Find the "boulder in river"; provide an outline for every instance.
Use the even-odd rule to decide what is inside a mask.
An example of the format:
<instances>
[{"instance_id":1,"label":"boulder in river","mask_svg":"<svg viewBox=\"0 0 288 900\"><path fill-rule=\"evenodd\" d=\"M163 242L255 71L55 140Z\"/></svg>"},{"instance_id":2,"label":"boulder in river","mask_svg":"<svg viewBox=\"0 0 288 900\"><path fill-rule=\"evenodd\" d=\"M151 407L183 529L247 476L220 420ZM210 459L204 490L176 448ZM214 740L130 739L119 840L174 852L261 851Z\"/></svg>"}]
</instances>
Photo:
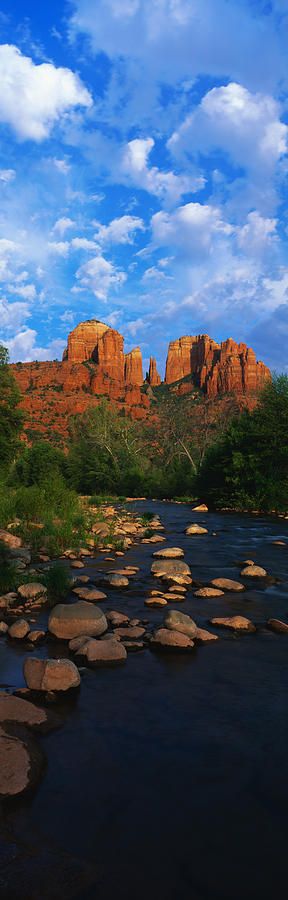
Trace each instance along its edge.
<instances>
[{"instance_id":1,"label":"boulder in river","mask_svg":"<svg viewBox=\"0 0 288 900\"><path fill-rule=\"evenodd\" d=\"M28 622L23 618L19 618L13 623L11 625L8 630L8 635L13 639L23 639L27 636L30 631L30 627Z\"/></svg>"},{"instance_id":2,"label":"boulder in river","mask_svg":"<svg viewBox=\"0 0 288 900\"><path fill-rule=\"evenodd\" d=\"M65 691L79 686L81 681L78 669L70 659L35 659L35 657L29 657L24 660L23 671L27 687L32 690L41 691Z\"/></svg>"},{"instance_id":3,"label":"boulder in river","mask_svg":"<svg viewBox=\"0 0 288 900\"><path fill-rule=\"evenodd\" d=\"M288 634L288 624L284 622L281 620L273 618L268 619L268 627L272 630L277 633L283 633Z\"/></svg>"},{"instance_id":4,"label":"boulder in river","mask_svg":"<svg viewBox=\"0 0 288 900\"><path fill-rule=\"evenodd\" d=\"M214 579L210 582L211 586L221 590L222 591L228 591L237 592L244 591L245 587L242 583L226 578L221 577Z\"/></svg>"},{"instance_id":5,"label":"boulder in river","mask_svg":"<svg viewBox=\"0 0 288 900\"><path fill-rule=\"evenodd\" d=\"M125 662L127 658L127 653L125 647L117 639L103 641L92 639L90 639L79 648L76 654L77 657L93 667L109 665L117 665Z\"/></svg>"},{"instance_id":6,"label":"boulder in river","mask_svg":"<svg viewBox=\"0 0 288 900\"><path fill-rule=\"evenodd\" d=\"M169 548L164 548L160 550L153 553L153 557L157 559L178 559L184 557L184 552L181 548L175 547L171 547Z\"/></svg>"},{"instance_id":7,"label":"boulder in river","mask_svg":"<svg viewBox=\"0 0 288 900\"><path fill-rule=\"evenodd\" d=\"M224 595L224 591L216 588L210 587L203 587L198 589L194 592L194 596L197 597L210 599L208 598L216 598Z\"/></svg>"},{"instance_id":8,"label":"boulder in river","mask_svg":"<svg viewBox=\"0 0 288 900\"><path fill-rule=\"evenodd\" d=\"M248 564L241 572L241 576L248 577L266 577L267 573L265 569L259 566Z\"/></svg>"},{"instance_id":9,"label":"boulder in river","mask_svg":"<svg viewBox=\"0 0 288 900\"><path fill-rule=\"evenodd\" d=\"M150 641L150 646L161 649L161 648L174 651L189 651L194 647L194 643L189 636L176 630L172 630L164 627L161 627L155 632Z\"/></svg>"},{"instance_id":10,"label":"boulder in river","mask_svg":"<svg viewBox=\"0 0 288 900\"><path fill-rule=\"evenodd\" d=\"M80 598L88 601L89 602L97 602L103 600L107 600L107 595L101 591L95 588L81 587L73 588L73 592Z\"/></svg>"},{"instance_id":11,"label":"boulder in river","mask_svg":"<svg viewBox=\"0 0 288 900\"><path fill-rule=\"evenodd\" d=\"M82 634L88 634L91 636L99 636L107 630L107 621L105 616L100 608L84 600L80 600L72 604L59 604L53 608L50 614L48 624L49 632L59 639L68 640Z\"/></svg>"},{"instance_id":12,"label":"boulder in river","mask_svg":"<svg viewBox=\"0 0 288 900\"><path fill-rule=\"evenodd\" d=\"M34 704L34 703L10 694L4 691L0 691L0 724L12 724L21 725L38 731L45 732L59 724L58 717L52 717L50 713Z\"/></svg>"},{"instance_id":13,"label":"boulder in river","mask_svg":"<svg viewBox=\"0 0 288 900\"><path fill-rule=\"evenodd\" d=\"M0 772L0 797L5 798L12 798L20 796L37 785L41 779L44 772L45 764L45 757L41 747L37 743L34 739L27 735L19 737L14 734L10 734L2 727L0 727L0 757L1 761Z\"/></svg>"},{"instance_id":14,"label":"boulder in river","mask_svg":"<svg viewBox=\"0 0 288 900\"><path fill-rule=\"evenodd\" d=\"M156 559L152 564L151 569L151 573L156 577L161 577L166 575L170 575L174 576L183 575L191 576L191 572L189 567L187 563L182 560L176 559Z\"/></svg>"},{"instance_id":15,"label":"boulder in river","mask_svg":"<svg viewBox=\"0 0 288 900\"><path fill-rule=\"evenodd\" d=\"M187 535L199 535L208 534L208 529L195 523L194 523L187 527L187 528L185 532Z\"/></svg>"},{"instance_id":16,"label":"boulder in river","mask_svg":"<svg viewBox=\"0 0 288 900\"><path fill-rule=\"evenodd\" d=\"M164 619L163 623L165 628L171 629L187 635L191 638L196 637L197 631L197 626L191 617L177 610L170 609L165 612Z\"/></svg>"},{"instance_id":17,"label":"boulder in river","mask_svg":"<svg viewBox=\"0 0 288 900\"><path fill-rule=\"evenodd\" d=\"M127 576L122 575L113 573L103 576L99 579L101 583L110 587L114 589L121 589L129 587L129 581Z\"/></svg>"},{"instance_id":18,"label":"boulder in river","mask_svg":"<svg viewBox=\"0 0 288 900\"><path fill-rule=\"evenodd\" d=\"M239 632L256 632L256 628L254 624L246 617L236 615L231 617L215 617L210 620L211 624Z\"/></svg>"},{"instance_id":19,"label":"boulder in river","mask_svg":"<svg viewBox=\"0 0 288 900\"><path fill-rule=\"evenodd\" d=\"M18 591L18 595L22 601L35 600L40 598L46 599L47 593L47 588L41 583L35 582L19 585Z\"/></svg>"}]
</instances>

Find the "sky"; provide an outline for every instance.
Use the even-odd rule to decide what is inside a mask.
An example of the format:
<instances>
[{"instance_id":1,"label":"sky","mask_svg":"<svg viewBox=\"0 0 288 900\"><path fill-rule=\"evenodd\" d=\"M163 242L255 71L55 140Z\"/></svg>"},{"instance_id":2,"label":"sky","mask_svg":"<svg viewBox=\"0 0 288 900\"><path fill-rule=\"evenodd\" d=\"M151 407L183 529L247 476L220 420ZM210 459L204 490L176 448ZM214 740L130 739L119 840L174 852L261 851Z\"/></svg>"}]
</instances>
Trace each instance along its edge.
<instances>
[{"instance_id":1,"label":"sky","mask_svg":"<svg viewBox=\"0 0 288 900\"><path fill-rule=\"evenodd\" d=\"M0 2L0 341L9 348L11 362L62 358L68 332L84 319L97 318L124 334L126 352L140 344L145 366L151 353L163 375L169 341L186 334L208 334L215 340L245 341L270 368L288 372L288 217L287 202L288 150L288 0L64 0Z\"/></svg>"}]
</instances>

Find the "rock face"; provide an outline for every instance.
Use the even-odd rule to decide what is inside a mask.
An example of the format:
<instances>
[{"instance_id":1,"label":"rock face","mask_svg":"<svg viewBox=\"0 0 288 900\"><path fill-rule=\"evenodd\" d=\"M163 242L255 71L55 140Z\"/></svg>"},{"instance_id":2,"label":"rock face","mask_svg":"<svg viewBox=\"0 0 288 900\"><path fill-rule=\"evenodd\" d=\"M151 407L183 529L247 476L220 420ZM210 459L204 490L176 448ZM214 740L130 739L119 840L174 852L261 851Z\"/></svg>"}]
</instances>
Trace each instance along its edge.
<instances>
[{"instance_id":1,"label":"rock face","mask_svg":"<svg viewBox=\"0 0 288 900\"><path fill-rule=\"evenodd\" d=\"M257 393L271 376L268 368L261 362L256 362L255 352L243 343L236 344L231 338L218 344L206 335L184 336L170 343L167 358L165 380L168 385L190 375L194 386L200 388L211 398L226 392L233 392L238 394Z\"/></svg>"},{"instance_id":2,"label":"rock face","mask_svg":"<svg viewBox=\"0 0 288 900\"><path fill-rule=\"evenodd\" d=\"M157 371L155 358L151 357L146 380L148 387L147 391L140 391L143 383L142 359L139 347L127 353L123 353L124 337L114 329L96 319L79 323L70 333L62 361L18 363L12 365L12 370L22 395L21 405L27 413L30 427L44 433L55 429L55 415L57 419L57 431L66 436L69 415L82 414L90 405L96 405L106 398L134 419L149 419L150 403L156 400L151 388L161 384L161 378ZM237 344L231 338L218 344L206 335L185 336L171 342L168 352L165 383L180 393L190 393L200 387L209 398L228 392L250 398L250 403L256 402L258 391L271 376L266 366L255 359L255 353L243 343ZM174 382L178 383L183 378L187 379L174 387ZM16 540L11 534L10 540Z\"/></svg>"},{"instance_id":3,"label":"rock face","mask_svg":"<svg viewBox=\"0 0 288 900\"><path fill-rule=\"evenodd\" d=\"M146 375L146 381L152 386L153 386L161 384L161 378L157 371L155 357L150 356L150 360L149 371Z\"/></svg>"}]
</instances>

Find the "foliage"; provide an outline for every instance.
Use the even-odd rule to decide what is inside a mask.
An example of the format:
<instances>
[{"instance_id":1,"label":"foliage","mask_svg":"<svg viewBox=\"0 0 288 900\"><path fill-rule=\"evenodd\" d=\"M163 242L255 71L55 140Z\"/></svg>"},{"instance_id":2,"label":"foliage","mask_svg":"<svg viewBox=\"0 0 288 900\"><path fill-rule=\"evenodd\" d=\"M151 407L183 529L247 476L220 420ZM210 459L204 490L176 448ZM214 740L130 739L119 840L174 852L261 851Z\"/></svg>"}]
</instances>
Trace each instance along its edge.
<instances>
[{"instance_id":1,"label":"foliage","mask_svg":"<svg viewBox=\"0 0 288 900\"><path fill-rule=\"evenodd\" d=\"M60 562L57 559L54 564L46 571L41 580L44 582L47 588L48 596L50 602L54 600L57 602L62 599L64 599L71 588L73 581L69 569Z\"/></svg>"},{"instance_id":2,"label":"foliage","mask_svg":"<svg viewBox=\"0 0 288 900\"><path fill-rule=\"evenodd\" d=\"M0 593L3 594L9 591L12 591L17 588L19 583L19 579L18 574L13 566L9 557L7 546L0 540Z\"/></svg>"},{"instance_id":3,"label":"foliage","mask_svg":"<svg viewBox=\"0 0 288 900\"><path fill-rule=\"evenodd\" d=\"M8 363L9 360L8 351L0 344L0 469L5 470L16 457L19 452L21 446L19 437L22 430L23 420L23 413L19 410L20 394Z\"/></svg>"},{"instance_id":4,"label":"foliage","mask_svg":"<svg viewBox=\"0 0 288 900\"><path fill-rule=\"evenodd\" d=\"M247 409L243 411L239 418L234 417L226 434L207 451L198 482L198 493L206 500L218 505L232 506L247 509L255 508L265 510L287 511L288 507L288 379L287 374L273 377L273 381L265 386L256 408L251 412Z\"/></svg>"},{"instance_id":5,"label":"foliage","mask_svg":"<svg viewBox=\"0 0 288 900\"><path fill-rule=\"evenodd\" d=\"M15 472L12 474L16 476L19 483L27 486L34 485L40 485L50 477L54 478L55 474L63 474L65 470L65 457L61 450L54 447L49 443L43 440L39 440L34 443L32 447L26 448L17 461L15 465Z\"/></svg>"}]
</instances>

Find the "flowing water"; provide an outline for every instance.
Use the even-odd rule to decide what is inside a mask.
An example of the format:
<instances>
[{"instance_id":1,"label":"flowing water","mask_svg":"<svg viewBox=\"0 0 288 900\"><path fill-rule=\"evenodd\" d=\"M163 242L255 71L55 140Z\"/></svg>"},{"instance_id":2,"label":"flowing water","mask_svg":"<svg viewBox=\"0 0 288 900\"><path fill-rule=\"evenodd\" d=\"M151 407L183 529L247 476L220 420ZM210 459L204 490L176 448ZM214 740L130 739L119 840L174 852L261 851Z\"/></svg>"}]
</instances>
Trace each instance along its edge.
<instances>
[{"instance_id":1,"label":"flowing water","mask_svg":"<svg viewBox=\"0 0 288 900\"><path fill-rule=\"evenodd\" d=\"M288 521L226 514L193 514L188 506L147 501L134 503L137 513L148 509L159 514L165 528L166 546L182 546L194 580L202 582L222 575L239 581L244 559L251 558L278 579L275 583L253 582L243 594L231 594L209 601L193 597L192 590L177 608L191 615L204 628L212 615L245 615L258 625L256 634L235 635L221 632L217 643L196 648L190 656L155 654L148 649L129 655L125 667L83 671L81 689L74 701L62 703L63 727L40 739L49 761L45 777L36 795L12 814L16 836L25 833L29 841L41 841L97 864L99 874L95 886L77 893L77 900L109 900L113 897L158 900L251 900L286 897L287 814L288 800L287 759L287 707L288 638L265 629L268 617L288 619ZM158 546L141 544L133 547L114 566L137 565L141 569L126 592L108 591L109 601L100 604L149 621L149 628L163 621L163 611L143 607L150 581L151 555ZM0 654L0 682L10 689L23 685L22 664L28 649L9 647L2 638ZM80 571L96 578L98 570L114 567L99 554ZM192 520L208 526L209 536L186 536L183 531ZM34 655L64 655L62 645L49 643ZM287 541L286 547L274 546L274 540ZM43 610L36 623L48 621Z\"/></svg>"}]
</instances>

